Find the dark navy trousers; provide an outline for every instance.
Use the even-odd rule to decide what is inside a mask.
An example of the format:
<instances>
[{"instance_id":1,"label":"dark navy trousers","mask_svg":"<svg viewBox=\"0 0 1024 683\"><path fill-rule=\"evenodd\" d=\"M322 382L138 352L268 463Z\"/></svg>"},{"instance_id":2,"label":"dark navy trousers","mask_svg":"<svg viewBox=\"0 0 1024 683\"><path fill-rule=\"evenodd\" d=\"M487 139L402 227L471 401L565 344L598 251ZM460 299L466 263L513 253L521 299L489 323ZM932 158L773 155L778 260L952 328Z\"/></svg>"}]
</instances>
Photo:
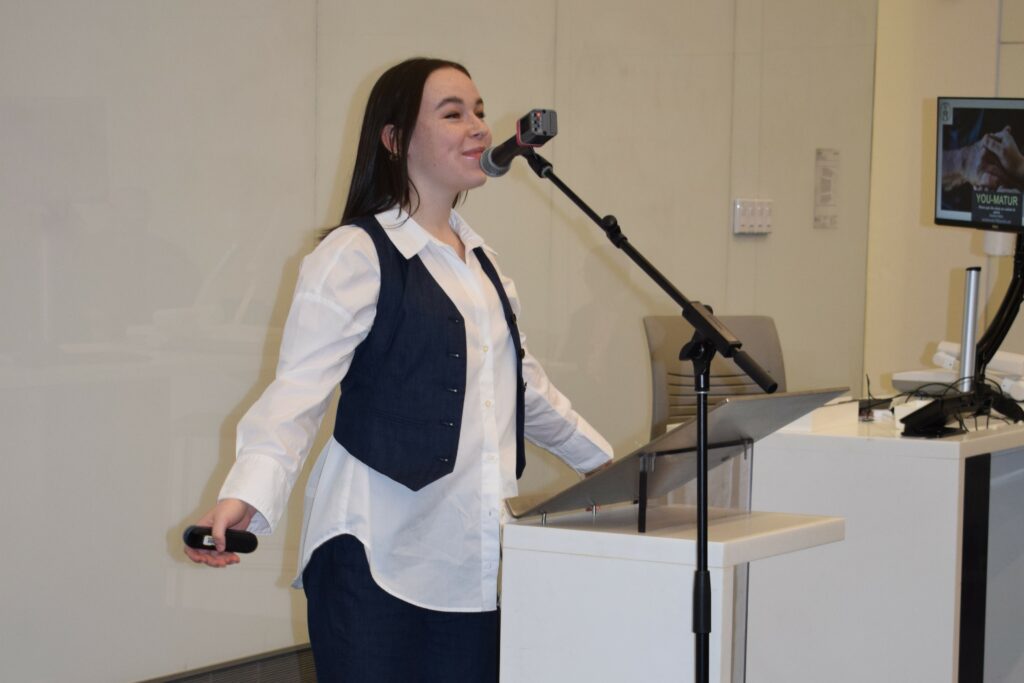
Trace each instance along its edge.
<instances>
[{"instance_id":1,"label":"dark navy trousers","mask_svg":"<svg viewBox=\"0 0 1024 683\"><path fill-rule=\"evenodd\" d=\"M342 535L332 539L316 549L303 573L303 582L307 600L308 627L319 683L496 683L498 679L499 612L445 612L426 609L409 604L385 592L372 580L363 545L352 535Z\"/></svg>"}]
</instances>

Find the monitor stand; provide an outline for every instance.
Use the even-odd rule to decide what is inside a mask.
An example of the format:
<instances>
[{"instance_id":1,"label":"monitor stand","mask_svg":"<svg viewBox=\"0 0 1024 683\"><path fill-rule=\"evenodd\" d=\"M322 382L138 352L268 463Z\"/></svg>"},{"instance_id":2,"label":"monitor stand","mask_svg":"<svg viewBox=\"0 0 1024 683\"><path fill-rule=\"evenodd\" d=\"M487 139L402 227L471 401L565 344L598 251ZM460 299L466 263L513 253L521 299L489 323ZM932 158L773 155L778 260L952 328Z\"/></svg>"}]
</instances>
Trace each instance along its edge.
<instances>
[{"instance_id":1,"label":"monitor stand","mask_svg":"<svg viewBox=\"0 0 1024 683\"><path fill-rule=\"evenodd\" d=\"M993 408L1012 422L1024 421L1024 410L1010 397L1003 393L1002 389L987 382L985 376L987 365L992 359L1012 327L1024 298L1024 234L1017 233L1013 257L1013 272L1010 283L998 310L987 330L976 345L972 387L970 391L951 393L932 402L902 419L904 426L903 435L932 438L945 436L966 431L964 417L976 417L990 414ZM948 422L955 417L959 419L960 427L947 427Z\"/></svg>"}]
</instances>

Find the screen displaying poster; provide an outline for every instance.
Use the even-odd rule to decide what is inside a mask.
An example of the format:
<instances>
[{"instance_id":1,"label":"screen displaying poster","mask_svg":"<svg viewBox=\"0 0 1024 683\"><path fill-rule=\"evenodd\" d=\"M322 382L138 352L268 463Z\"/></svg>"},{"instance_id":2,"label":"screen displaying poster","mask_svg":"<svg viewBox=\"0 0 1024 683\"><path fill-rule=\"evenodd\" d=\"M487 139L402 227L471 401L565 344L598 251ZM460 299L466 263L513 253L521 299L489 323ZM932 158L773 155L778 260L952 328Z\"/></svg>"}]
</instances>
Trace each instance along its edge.
<instances>
[{"instance_id":1,"label":"screen displaying poster","mask_svg":"<svg viewBox=\"0 0 1024 683\"><path fill-rule=\"evenodd\" d=\"M1024 232L1024 216L1022 212L1022 190L1024 186L1024 156L1021 151L1024 141L1024 99L938 98L935 223L941 224L1019 232Z\"/></svg>"}]
</instances>

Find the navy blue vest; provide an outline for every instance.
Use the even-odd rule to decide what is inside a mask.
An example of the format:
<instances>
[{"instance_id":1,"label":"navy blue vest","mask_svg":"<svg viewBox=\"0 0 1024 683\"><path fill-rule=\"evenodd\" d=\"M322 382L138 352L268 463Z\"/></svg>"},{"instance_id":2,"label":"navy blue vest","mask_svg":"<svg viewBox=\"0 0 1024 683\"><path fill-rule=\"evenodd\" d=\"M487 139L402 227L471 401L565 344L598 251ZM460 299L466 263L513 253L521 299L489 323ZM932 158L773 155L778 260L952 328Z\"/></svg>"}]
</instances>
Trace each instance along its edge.
<instances>
[{"instance_id":1,"label":"navy blue vest","mask_svg":"<svg viewBox=\"0 0 1024 683\"><path fill-rule=\"evenodd\" d=\"M343 379L334 430L335 439L363 463L415 491L453 471L458 447L466 382L466 334L461 314L417 256L407 260L396 248L374 216L348 221L366 231L373 240L380 264L381 284L373 327L356 350L347 375ZM516 396L517 478L525 467L524 441L524 384L522 376L523 352L515 317L494 266L479 246L473 252L498 293L516 353L518 391Z\"/></svg>"}]
</instances>

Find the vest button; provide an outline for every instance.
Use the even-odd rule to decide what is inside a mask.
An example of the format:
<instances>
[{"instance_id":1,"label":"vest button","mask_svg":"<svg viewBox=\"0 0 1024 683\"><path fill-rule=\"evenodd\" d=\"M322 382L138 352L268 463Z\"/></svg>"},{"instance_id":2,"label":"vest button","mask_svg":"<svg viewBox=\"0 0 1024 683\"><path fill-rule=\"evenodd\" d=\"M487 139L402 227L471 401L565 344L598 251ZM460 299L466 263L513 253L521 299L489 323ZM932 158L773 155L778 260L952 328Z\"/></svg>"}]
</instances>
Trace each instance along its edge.
<instances>
[{"instance_id":1,"label":"vest button","mask_svg":"<svg viewBox=\"0 0 1024 683\"><path fill-rule=\"evenodd\" d=\"M460 318L456 316L452 316L448 319L455 324L462 324L463 320Z\"/></svg>"},{"instance_id":2,"label":"vest button","mask_svg":"<svg viewBox=\"0 0 1024 683\"><path fill-rule=\"evenodd\" d=\"M455 423L453 421L445 420L440 420L440 424L447 427L451 428L455 428Z\"/></svg>"},{"instance_id":3,"label":"vest button","mask_svg":"<svg viewBox=\"0 0 1024 683\"><path fill-rule=\"evenodd\" d=\"M454 359L459 359L463 356L458 352L449 352L449 356Z\"/></svg>"},{"instance_id":4,"label":"vest button","mask_svg":"<svg viewBox=\"0 0 1024 683\"><path fill-rule=\"evenodd\" d=\"M455 387L449 387L446 389L450 392L454 394L458 394L460 392L459 388Z\"/></svg>"}]
</instances>

